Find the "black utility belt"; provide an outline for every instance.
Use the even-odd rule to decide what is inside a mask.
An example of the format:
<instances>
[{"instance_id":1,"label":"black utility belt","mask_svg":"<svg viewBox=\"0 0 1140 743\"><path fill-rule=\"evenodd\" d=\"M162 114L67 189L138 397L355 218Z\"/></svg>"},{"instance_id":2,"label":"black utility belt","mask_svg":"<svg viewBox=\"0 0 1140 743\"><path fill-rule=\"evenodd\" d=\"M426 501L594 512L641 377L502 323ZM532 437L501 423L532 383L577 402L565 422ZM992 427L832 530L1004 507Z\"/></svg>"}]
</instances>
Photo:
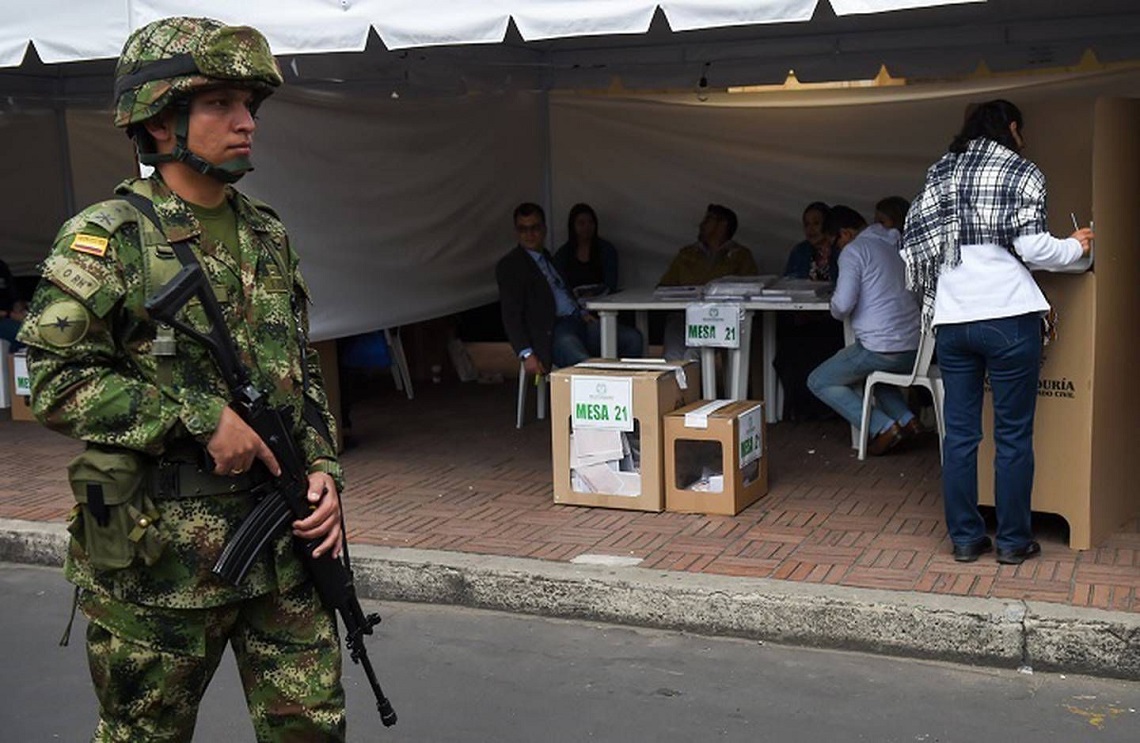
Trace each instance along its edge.
<instances>
[{"instance_id":1,"label":"black utility belt","mask_svg":"<svg viewBox=\"0 0 1140 743\"><path fill-rule=\"evenodd\" d=\"M264 467L256 466L250 471L237 475L219 475L205 469L200 464L192 462L170 461L159 460L154 466L154 486L153 490L155 498L167 500L239 493L248 491L268 481L270 477Z\"/></svg>"}]
</instances>

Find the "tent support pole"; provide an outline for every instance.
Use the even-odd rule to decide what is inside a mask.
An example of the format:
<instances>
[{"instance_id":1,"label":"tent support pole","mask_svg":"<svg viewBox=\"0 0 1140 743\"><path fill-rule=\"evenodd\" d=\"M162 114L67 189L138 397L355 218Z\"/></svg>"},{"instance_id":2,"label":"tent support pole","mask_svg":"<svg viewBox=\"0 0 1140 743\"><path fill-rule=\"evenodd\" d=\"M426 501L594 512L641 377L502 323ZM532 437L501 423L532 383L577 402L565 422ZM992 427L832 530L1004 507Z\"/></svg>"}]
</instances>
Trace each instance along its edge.
<instances>
[{"instance_id":1,"label":"tent support pole","mask_svg":"<svg viewBox=\"0 0 1140 743\"><path fill-rule=\"evenodd\" d=\"M66 103L61 101L66 101L62 76L57 76L55 97L57 102L53 105L56 121L56 129L58 141L58 149L60 153L63 178L63 199L66 215L70 216L77 212L73 172L71 158L66 114L67 110Z\"/></svg>"},{"instance_id":2,"label":"tent support pole","mask_svg":"<svg viewBox=\"0 0 1140 743\"><path fill-rule=\"evenodd\" d=\"M558 245L557 235L553 233L554 225L558 224L557 220L553 218L553 194L552 151L550 113L550 98L548 90L542 90L540 101L540 128L543 139L543 158L544 162L542 190L543 196L543 207L547 214L548 236L547 242L548 246Z\"/></svg>"}]
</instances>

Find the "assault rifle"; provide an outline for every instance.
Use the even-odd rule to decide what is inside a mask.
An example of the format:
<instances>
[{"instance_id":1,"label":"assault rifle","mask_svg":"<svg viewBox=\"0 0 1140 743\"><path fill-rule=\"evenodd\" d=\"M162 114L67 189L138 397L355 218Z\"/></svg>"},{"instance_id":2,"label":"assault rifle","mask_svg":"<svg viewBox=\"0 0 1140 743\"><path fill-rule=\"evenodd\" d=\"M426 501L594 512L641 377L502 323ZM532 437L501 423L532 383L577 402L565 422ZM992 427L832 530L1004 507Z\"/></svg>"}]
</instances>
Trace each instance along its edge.
<instances>
[{"instance_id":1,"label":"assault rifle","mask_svg":"<svg viewBox=\"0 0 1140 743\"><path fill-rule=\"evenodd\" d=\"M293 416L292 408L274 408L252 382L249 371L241 361L213 291L198 261L185 243L172 245L183 266L173 279L144 303L149 316L189 335L208 349L226 382L231 398L230 405L270 448L281 467L281 474L252 490L258 502L221 555L212 572L237 585L261 549L280 534L290 520L306 518L313 510L307 499L308 485L307 466L291 432ZM330 551L316 558L312 553L320 542L295 539L295 545L311 577L324 606L339 613L345 628L345 641L353 661L363 667L373 691L383 725L395 725L397 717L374 672L363 640L381 620L378 614L365 615L356 595L345 543L345 558L334 558ZM175 318L177 312L194 297L199 300L212 329L206 334Z\"/></svg>"}]
</instances>

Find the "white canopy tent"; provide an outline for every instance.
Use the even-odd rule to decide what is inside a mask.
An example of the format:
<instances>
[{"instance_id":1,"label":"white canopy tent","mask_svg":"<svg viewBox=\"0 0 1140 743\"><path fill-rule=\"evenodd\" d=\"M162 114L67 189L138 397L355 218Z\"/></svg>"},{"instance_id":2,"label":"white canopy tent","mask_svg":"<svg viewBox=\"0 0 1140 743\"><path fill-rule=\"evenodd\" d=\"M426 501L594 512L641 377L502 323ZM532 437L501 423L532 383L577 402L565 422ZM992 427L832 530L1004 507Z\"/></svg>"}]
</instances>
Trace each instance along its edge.
<instances>
[{"instance_id":1,"label":"white canopy tent","mask_svg":"<svg viewBox=\"0 0 1140 743\"><path fill-rule=\"evenodd\" d=\"M1026 104L1029 121L1064 110L1065 101L1102 94L1135 95L1140 87L1132 70L1064 71L1091 49L1103 63L1140 57L1140 11L1131 0L994 0L954 4L905 0L778 0L748 3L723 0L653 3L632 0L586 1L249 0L239 6L215 0L194 3L193 13L256 26L268 34L289 83L263 109L255 155L257 170L243 181L242 188L274 204L289 226L314 294L314 336L326 338L435 317L495 300L493 262L512 245L510 210L522 199L548 204L552 247L564 237L563 214L578 200L598 209L603 234L620 246L624 284L652 284L678 246L691 240L706 203L723 202L741 215L740 240L753 248L763 269L776 271L799 234L799 210L812 199L847 203L867 213L877 198L895 193L910 196L957 126L965 102L1002 94ZM152 0L36 3L0 1L0 141L0 252L18 273L31 271L60 223L79 207L102 198L135 168L127 139L109 125L108 101L114 57L130 29L161 16L188 12L185 4ZM983 62L992 70L1057 70L1051 75L985 78L969 83L744 95L717 93L730 85L780 82L793 67L800 81L872 78L885 63L894 76L960 76ZM691 92L703 74L712 95Z\"/></svg>"},{"instance_id":2,"label":"white canopy tent","mask_svg":"<svg viewBox=\"0 0 1140 743\"><path fill-rule=\"evenodd\" d=\"M730 0L677 0L662 3L633 0L438 0L341 0L332 3L315 0L247 0L238 7L225 0L197 0L190 10L185 3L168 0L49 0L40 3L4 2L5 25L0 30L0 66L19 65L28 41L34 43L43 62L56 63L116 57L129 31L154 20L173 15L200 15L254 26L267 35L277 55L364 51L370 30L374 29L389 50L460 44L492 44L504 41L512 19L524 41L541 41L561 38L646 33L659 6L674 32L759 24L809 21L821 0L771 0L747 3ZM826 0L839 16L978 2L985 0Z\"/></svg>"}]
</instances>

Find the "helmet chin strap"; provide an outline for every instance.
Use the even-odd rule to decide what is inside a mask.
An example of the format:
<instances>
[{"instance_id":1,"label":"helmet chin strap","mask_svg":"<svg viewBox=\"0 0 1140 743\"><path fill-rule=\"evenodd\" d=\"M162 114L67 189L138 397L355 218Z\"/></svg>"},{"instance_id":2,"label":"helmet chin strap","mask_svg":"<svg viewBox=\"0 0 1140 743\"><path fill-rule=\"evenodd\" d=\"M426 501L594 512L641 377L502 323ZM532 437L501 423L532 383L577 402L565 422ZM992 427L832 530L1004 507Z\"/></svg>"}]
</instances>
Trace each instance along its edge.
<instances>
[{"instance_id":1,"label":"helmet chin strap","mask_svg":"<svg viewBox=\"0 0 1140 743\"><path fill-rule=\"evenodd\" d=\"M175 145L170 153L143 152L139 147L138 155L141 163L152 166L166 162L182 162L194 170L226 184L231 184L236 182L249 171L253 170L253 166L249 158L244 155L233 158L219 165L212 164L190 150L187 145L189 118L189 108L188 101L182 100L172 104L175 116Z\"/></svg>"}]
</instances>

